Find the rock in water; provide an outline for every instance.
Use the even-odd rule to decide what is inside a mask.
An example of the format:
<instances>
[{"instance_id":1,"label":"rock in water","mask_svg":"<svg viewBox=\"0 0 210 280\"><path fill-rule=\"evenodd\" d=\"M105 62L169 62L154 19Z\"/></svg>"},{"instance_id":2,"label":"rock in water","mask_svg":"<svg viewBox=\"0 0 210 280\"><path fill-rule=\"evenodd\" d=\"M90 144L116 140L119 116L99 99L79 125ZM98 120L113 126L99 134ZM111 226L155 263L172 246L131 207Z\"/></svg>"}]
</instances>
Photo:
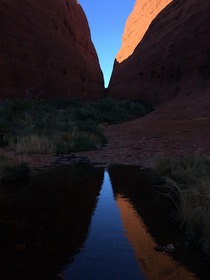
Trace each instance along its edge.
<instances>
[{"instance_id":1,"label":"rock in water","mask_svg":"<svg viewBox=\"0 0 210 280\"><path fill-rule=\"evenodd\" d=\"M90 31L86 17L78 1L74 0L47 0L43 1L27 0L2 0L0 3L0 65L0 98L52 98L64 96L67 97L77 97L83 100L92 99L98 99L103 92L104 88L103 76L99 64L98 58L95 49L91 40Z\"/></svg>"},{"instance_id":2,"label":"rock in water","mask_svg":"<svg viewBox=\"0 0 210 280\"><path fill-rule=\"evenodd\" d=\"M122 46L116 58L112 75L109 87L109 92L111 96L117 99L132 98L142 99L156 105L160 105L166 103L177 96L185 96L197 92L201 97L203 93L209 92L210 84L210 0L204 0L202 2L198 0L191 0L185 1L177 0L169 1L153 0L149 1L143 0L137 0L132 12L127 21L124 33Z\"/></svg>"}]
</instances>

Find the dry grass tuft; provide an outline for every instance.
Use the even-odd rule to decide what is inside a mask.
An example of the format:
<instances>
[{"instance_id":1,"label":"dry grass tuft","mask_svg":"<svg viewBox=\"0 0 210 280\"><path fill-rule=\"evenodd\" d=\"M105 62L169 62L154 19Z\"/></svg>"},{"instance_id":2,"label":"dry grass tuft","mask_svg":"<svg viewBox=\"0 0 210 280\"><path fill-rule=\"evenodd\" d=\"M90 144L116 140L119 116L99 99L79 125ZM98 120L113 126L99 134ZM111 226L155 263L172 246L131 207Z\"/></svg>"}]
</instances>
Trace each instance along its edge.
<instances>
[{"instance_id":1,"label":"dry grass tuft","mask_svg":"<svg viewBox=\"0 0 210 280\"><path fill-rule=\"evenodd\" d=\"M190 156L184 156L178 159L172 158L165 158L160 161L157 167L157 171L158 175L164 178L164 183L163 187L165 194L172 201L176 209L175 218L185 227L188 238L193 241L198 243L203 251L209 254L210 252L210 161L206 158L200 155L192 155Z\"/></svg>"},{"instance_id":2,"label":"dry grass tuft","mask_svg":"<svg viewBox=\"0 0 210 280\"><path fill-rule=\"evenodd\" d=\"M32 134L33 135L19 136L15 139L14 137L10 137L8 140L8 145L10 149L14 150L18 153L40 154L52 154L56 153L56 146L52 140L48 137L42 135Z\"/></svg>"}]
</instances>

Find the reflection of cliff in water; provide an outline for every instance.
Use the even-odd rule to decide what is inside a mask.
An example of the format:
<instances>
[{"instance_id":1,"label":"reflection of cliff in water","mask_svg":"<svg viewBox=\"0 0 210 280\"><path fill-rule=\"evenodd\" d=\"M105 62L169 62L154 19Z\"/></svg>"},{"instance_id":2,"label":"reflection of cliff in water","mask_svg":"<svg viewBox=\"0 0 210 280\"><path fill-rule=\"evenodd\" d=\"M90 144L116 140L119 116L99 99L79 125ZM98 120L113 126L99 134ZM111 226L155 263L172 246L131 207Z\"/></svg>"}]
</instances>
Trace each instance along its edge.
<instances>
[{"instance_id":1,"label":"reflection of cliff in water","mask_svg":"<svg viewBox=\"0 0 210 280\"><path fill-rule=\"evenodd\" d=\"M103 169L99 168L94 168L88 165L84 166L72 166L48 172L44 172L40 175L33 178L23 186L17 186L17 184L5 186L7 190L6 198L1 202L0 211L0 246L1 250L0 257L0 263L1 267L0 274L1 279L31 280L36 279L49 279L53 280L58 279L57 275L67 263L71 262L71 257L82 245L86 238L92 214L95 208L97 199L103 180Z\"/></svg>"},{"instance_id":2,"label":"reflection of cliff in water","mask_svg":"<svg viewBox=\"0 0 210 280\"><path fill-rule=\"evenodd\" d=\"M156 244L149 234L143 222L140 218L135 210L129 200L122 197L118 194L116 197L117 203L121 213L121 217L126 231L126 236L132 245L134 249L137 258L140 264L142 270L146 276L148 280L176 280L178 279L187 280L198 279L179 264L174 261L170 256L165 253L161 253L157 252L153 249Z\"/></svg>"},{"instance_id":3,"label":"reflection of cliff in water","mask_svg":"<svg viewBox=\"0 0 210 280\"><path fill-rule=\"evenodd\" d=\"M175 227L168 221L169 213L167 207L169 206L167 201L154 192L154 186L152 186L148 175L140 171L138 167L113 166L109 170L112 185L116 200L121 213L122 220L126 231L126 235L134 249L142 270L148 278L150 280L187 279L198 279L193 274L184 268L180 263L192 268L195 273L199 273L199 279L208 279L209 272L206 263L193 251L183 245L179 247L176 247L176 252L170 256L167 253L157 252L153 249L156 244L166 244L172 242L176 242L182 235L178 236L175 232Z\"/></svg>"}]
</instances>

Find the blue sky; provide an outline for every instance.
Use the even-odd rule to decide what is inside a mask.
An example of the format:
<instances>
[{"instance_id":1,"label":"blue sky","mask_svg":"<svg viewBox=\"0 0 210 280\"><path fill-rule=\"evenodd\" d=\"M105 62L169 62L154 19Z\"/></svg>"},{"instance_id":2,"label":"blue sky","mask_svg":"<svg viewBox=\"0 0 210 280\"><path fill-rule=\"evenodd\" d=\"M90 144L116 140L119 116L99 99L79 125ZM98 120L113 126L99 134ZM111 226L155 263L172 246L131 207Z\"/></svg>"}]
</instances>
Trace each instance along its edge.
<instances>
[{"instance_id":1,"label":"blue sky","mask_svg":"<svg viewBox=\"0 0 210 280\"><path fill-rule=\"evenodd\" d=\"M110 77L112 70L115 57L120 48L122 40L122 36L127 18L131 12L134 6L135 0L78 0L83 9L85 13L88 20L91 32L91 36L97 52L99 59L100 65L104 75L105 86L107 88Z\"/></svg>"}]
</instances>

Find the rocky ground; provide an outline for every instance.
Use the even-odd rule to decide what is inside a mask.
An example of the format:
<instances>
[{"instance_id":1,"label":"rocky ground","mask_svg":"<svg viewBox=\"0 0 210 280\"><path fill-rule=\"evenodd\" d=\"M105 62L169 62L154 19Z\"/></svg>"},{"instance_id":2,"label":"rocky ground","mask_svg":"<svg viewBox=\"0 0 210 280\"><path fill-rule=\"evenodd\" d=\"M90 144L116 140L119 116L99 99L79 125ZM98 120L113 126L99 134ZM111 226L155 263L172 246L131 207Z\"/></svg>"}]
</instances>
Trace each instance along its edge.
<instances>
[{"instance_id":1,"label":"rocky ground","mask_svg":"<svg viewBox=\"0 0 210 280\"><path fill-rule=\"evenodd\" d=\"M92 161L98 161L113 164L113 163L141 165L148 167L152 167L157 159L163 156L173 155L178 156L182 154L199 153L210 156L210 104L208 92L201 97L196 95L190 97L180 97L165 105L146 116L142 118L125 123L109 126L104 130L108 140L108 144L102 150L82 153L78 153L77 156L83 156L87 157Z\"/></svg>"}]
</instances>

